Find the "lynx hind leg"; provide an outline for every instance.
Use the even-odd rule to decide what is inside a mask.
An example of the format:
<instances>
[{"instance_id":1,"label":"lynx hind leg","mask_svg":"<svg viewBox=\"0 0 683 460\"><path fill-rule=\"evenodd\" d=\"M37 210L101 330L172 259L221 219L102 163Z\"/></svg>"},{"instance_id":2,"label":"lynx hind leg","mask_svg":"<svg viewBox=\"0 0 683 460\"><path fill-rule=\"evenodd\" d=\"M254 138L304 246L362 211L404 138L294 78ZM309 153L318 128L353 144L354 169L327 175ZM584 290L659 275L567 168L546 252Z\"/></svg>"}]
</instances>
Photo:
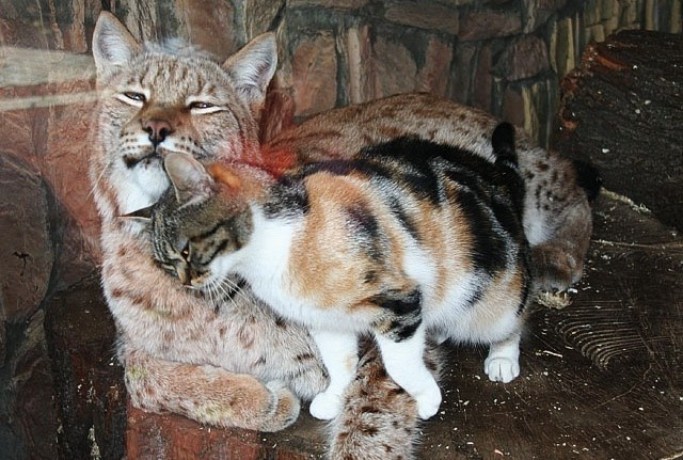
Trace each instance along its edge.
<instances>
[{"instance_id":1,"label":"lynx hind leg","mask_svg":"<svg viewBox=\"0 0 683 460\"><path fill-rule=\"evenodd\" d=\"M600 191L601 180L597 171L589 165L556 157L554 167L545 172L552 178L563 178L553 180L546 178L545 183L540 176L527 183L527 198L524 219L525 227L531 250L531 266L535 284L538 290L552 293L565 291L581 278L592 232L592 202Z\"/></svg>"},{"instance_id":2,"label":"lynx hind leg","mask_svg":"<svg viewBox=\"0 0 683 460\"><path fill-rule=\"evenodd\" d=\"M438 412L442 399L441 391L435 379L424 362L425 338L425 325L419 325L411 337L398 341L379 333L374 334L382 355L382 359L388 374L394 381L416 400L417 404L418 414L424 420L429 419Z\"/></svg>"},{"instance_id":3,"label":"lynx hind leg","mask_svg":"<svg viewBox=\"0 0 683 460\"><path fill-rule=\"evenodd\" d=\"M245 374L234 374L213 366L185 364L159 360L140 352L133 352L124 357L126 386L134 406L155 413L168 411L181 414L200 423L223 427L236 427L268 432L279 431L290 425L297 419L300 408L299 400L280 382L270 382L265 385L253 377Z\"/></svg>"},{"instance_id":4,"label":"lynx hind leg","mask_svg":"<svg viewBox=\"0 0 683 460\"><path fill-rule=\"evenodd\" d=\"M415 399L391 379L385 370L379 350L375 342L367 339L361 346L361 355L356 376L345 392L343 412L329 425L330 449L327 457L332 460L358 459L377 460L410 460L415 458L415 446L419 444L419 429L420 420L417 414L417 405ZM427 367L438 381L444 359L440 349L435 346L427 346L424 357Z\"/></svg>"},{"instance_id":5,"label":"lynx hind leg","mask_svg":"<svg viewBox=\"0 0 683 460\"><path fill-rule=\"evenodd\" d=\"M551 241L540 245L531 247L531 268L535 286L540 292L555 293L563 293L572 285L582 278L585 253L572 245L565 244L561 241ZM579 245L583 247L584 243Z\"/></svg>"},{"instance_id":6,"label":"lynx hind leg","mask_svg":"<svg viewBox=\"0 0 683 460\"><path fill-rule=\"evenodd\" d=\"M490 347L489 353L484 363L484 370L491 381L498 382L509 383L520 375L519 354L520 333L515 333L507 339L502 341L492 343Z\"/></svg>"}]
</instances>

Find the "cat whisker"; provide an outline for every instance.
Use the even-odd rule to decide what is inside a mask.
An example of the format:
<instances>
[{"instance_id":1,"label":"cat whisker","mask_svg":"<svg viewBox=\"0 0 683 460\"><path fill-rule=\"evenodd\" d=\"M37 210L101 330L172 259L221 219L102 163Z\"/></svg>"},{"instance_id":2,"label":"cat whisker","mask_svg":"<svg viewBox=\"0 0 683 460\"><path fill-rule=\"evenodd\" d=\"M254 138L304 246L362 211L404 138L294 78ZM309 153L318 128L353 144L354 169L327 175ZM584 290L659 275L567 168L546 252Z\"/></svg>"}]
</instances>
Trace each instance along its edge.
<instances>
[{"instance_id":1,"label":"cat whisker","mask_svg":"<svg viewBox=\"0 0 683 460\"><path fill-rule=\"evenodd\" d=\"M217 304L219 300L220 296L217 295L217 289L215 283L212 282L204 286L201 290L202 293L210 305L211 304Z\"/></svg>"},{"instance_id":2,"label":"cat whisker","mask_svg":"<svg viewBox=\"0 0 683 460\"><path fill-rule=\"evenodd\" d=\"M244 300L248 302L253 302L252 298L249 294L244 291L245 283L242 279L242 284L233 280L234 279L228 279L231 286L235 293L231 296L231 301L235 304L235 298L240 297Z\"/></svg>"},{"instance_id":3,"label":"cat whisker","mask_svg":"<svg viewBox=\"0 0 683 460\"><path fill-rule=\"evenodd\" d=\"M222 304L227 300L233 301L230 297L229 292L223 285L223 282L219 280L215 280L206 285L204 292L206 297L210 304L214 305L217 307Z\"/></svg>"},{"instance_id":4,"label":"cat whisker","mask_svg":"<svg viewBox=\"0 0 683 460\"><path fill-rule=\"evenodd\" d=\"M241 296L243 300L250 300L248 296L243 291L242 287L231 278L227 278L221 281L223 282L218 284L223 293L223 299L229 301L233 307L237 307L236 297Z\"/></svg>"}]
</instances>

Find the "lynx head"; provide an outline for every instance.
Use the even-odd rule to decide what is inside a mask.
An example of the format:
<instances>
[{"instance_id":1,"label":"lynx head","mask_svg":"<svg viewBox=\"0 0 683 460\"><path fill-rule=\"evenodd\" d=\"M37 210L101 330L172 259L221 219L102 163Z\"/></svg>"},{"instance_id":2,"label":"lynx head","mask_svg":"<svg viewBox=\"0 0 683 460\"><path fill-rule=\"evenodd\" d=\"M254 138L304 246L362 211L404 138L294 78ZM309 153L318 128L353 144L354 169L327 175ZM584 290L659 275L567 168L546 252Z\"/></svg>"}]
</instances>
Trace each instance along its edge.
<instances>
[{"instance_id":1,"label":"lynx head","mask_svg":"<svg viewBox=\"0 0 683 460\"><path fill-rule=\"evenodd\" d=\"M98 19L93 36L93 53L96 65L99 98L97 131L95 139L96 152L90 171L99 210L105 221L153 204L169 186L162 159L171 152L189 154L203 162L233 158L252 159L258 155L258 118L264 102L266 90L277 66L277 53L274 35L267 33L257 37L222 64L215 62L209 55L191 47L176 44L163 46L139 43L113 15L104 11Z\"/></svg>"}]
</instances>

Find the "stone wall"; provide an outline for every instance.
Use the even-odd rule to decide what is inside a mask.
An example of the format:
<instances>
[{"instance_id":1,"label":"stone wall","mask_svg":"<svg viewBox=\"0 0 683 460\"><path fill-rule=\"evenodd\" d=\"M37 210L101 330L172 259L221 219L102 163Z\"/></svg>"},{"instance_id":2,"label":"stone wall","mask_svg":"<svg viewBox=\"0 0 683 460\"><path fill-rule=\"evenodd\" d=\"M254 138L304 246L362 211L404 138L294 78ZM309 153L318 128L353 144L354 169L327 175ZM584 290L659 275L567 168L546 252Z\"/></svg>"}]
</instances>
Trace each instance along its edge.
<instances>
[{"instance_id":1,"label":"stone wall","mask_svg":"<svg viewBox=\"0 0 683 460\"><path fill-rule=\"evenodd\" d=\"M206 0L199 2L180 0L0 0L0 235L0 251L4 257L0 269L0 389L0 445L8 447L9 458L24 458L29 450L38 458L51 458L58 426L63 419L53 402L54 392L43 328L45 297L88 276L97 262L97 220L87 182L88 136L93 100L93 70L89 44L97 14L107 8L123 19L134 34L148 40L179 35L223 58L263 30L277 30L281 52L281 82L292 101L296 120L329 108L405 91L427 91L490 111L525 128L544 145L548 140L558 100L558 80L574 67L586 45L624 27L681 32L681 0L390 0Z\"/></svg>"},{"instance_id":2,"label":"stone wall","mask_svg":"<svg viewBox=\"0 0 683 460\"><path fill-rule=\"evenodd\" d=\"M408 1L380 2L364 1L336 2L333 9L327 1L299 0L288 4L281 30L284 57L283 72L293 92L298 114L305 115L332 107L407 91L427 91L490 111L523 127L543 144L547 143L558 98L558 81L571 69L590 40L600 40L618 28L646 25L680 31L680 1L665 5L633 1L622 2L614 1L570 2L565 0L533 1Z\"/></svg>"}]
</instances>

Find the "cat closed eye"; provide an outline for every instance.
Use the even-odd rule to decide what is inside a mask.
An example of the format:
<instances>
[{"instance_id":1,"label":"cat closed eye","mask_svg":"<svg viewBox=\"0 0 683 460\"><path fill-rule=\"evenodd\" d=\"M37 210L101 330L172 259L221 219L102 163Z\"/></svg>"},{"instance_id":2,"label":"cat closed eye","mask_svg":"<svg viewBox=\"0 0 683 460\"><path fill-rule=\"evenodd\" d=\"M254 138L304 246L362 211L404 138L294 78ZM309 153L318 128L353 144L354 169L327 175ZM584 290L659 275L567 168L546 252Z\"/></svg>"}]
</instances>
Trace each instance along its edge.
<instances>
[{"instance_id":1,"label":"cat closed eye","mask_svg":"<svg viewBox=\"0 0 683 460\"><path fill-rule=\"evenodd\" d=\"M175 266L167 264L159 264L160 268L161 268L168 274L176 278L178 277L178 274L176 269Z\"/></svg>"}]
</instances>

